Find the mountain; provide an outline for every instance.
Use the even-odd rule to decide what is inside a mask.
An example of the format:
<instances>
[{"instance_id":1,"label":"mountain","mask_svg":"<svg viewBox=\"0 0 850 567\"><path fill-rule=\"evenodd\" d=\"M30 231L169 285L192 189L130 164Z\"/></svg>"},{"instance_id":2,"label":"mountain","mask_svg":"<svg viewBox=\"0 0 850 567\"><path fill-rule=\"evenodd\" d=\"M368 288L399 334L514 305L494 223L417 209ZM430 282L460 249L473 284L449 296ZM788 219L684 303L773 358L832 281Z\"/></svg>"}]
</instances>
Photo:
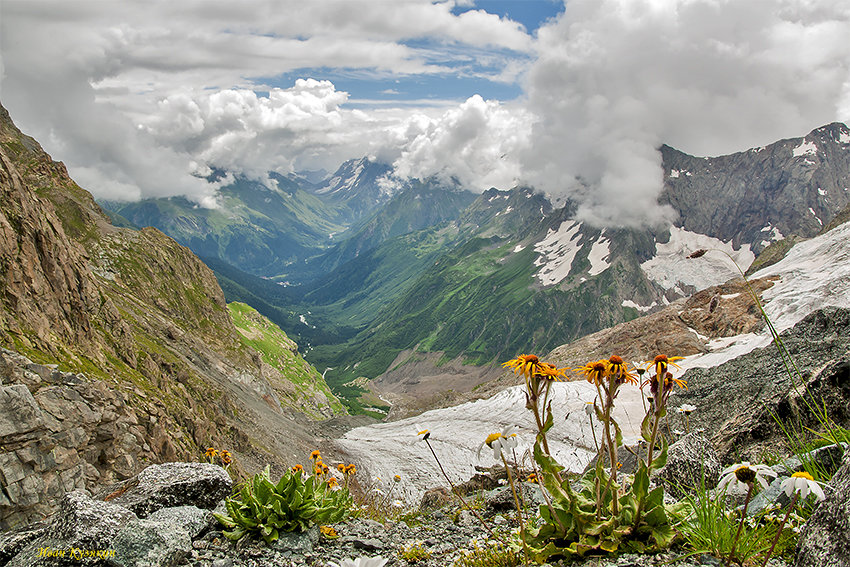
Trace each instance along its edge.
<instances>
[{"instance_id":1,"label":"mountain","mask_svg":"<svg viewBox=\"0 0 850 567\"><path fill-rule=\"evenodd\" d=\"M318 374L272 324L246 307L228 306L211 270L187 249L154 228L134 230L113 226L90 195L72 181L62 163L53 161L33 139L19 132L4 109L0 107L0 347L0 442L4 448L0 463L4 484L0 493L0 527L5 528L48 514L68 490L108 485L137 473L146 463L179 460L199 461L208 447L228 450L234 455L233 472L238 475L271 464L279 470L318 442L312 418L328 418L344 411Z\"/></svg>"},{"instance_id":2,"label":"mountain","mask_svg":"<svg viewBox=\"0 0 850 567\"><path fill-rule=\"evenodd\" d=\"M366 157L346 161L322 184L315 189L315 193L321 196L328 202L341 207L345 211L344 216L345 220L350 223L368 216L386 202L402 185L391 176L392 167Z\"/></svg>"},{"instance_id":3,"label":"mountain","mask_svg":"<svg viewBox=\"0 0 850 567\"><path fill-rule=\"evenodd\" d=\"M269 182L265 183L239 176L219 190L219 208L203 208L182 197L147 199L132 203L104 203L105 206L136 226L152 226L164 232L200 256L220 259L246 272L262 276L285 276L293 263L321 252L332 242L331 235L346 228L340 222L341 213L292 179L271 173Z\"/></svg>"},{"instance_id":4,"label":"mountain","mask_svg":"<svg viewBox=\"0 0 850 567\"><path fill-rule=\"evenodd\" d=\"M313 195L323 198L325 209L364 203L363 216L332 237L334 243L287 266L299 285L281 290L220 267L216 270L230 299L250 302L309 348L309 359L322 368L329 368L326 377L336 391L353 397L368 380L377 394L419 408L443 398L449 375L453 390L466 391L496 375L485 368L522 351L543 351L652 311L747 270L761 253L760 265L780 259L792 244L822 230L850 201L850 129L836 122L817 129L805 136L726 156L695 157L665 145L659 149L665 181L658 204L671 206L679 216L672 226L627 229L597 228L575 218L576 204L569 200L555 208L548 199L528 188L489 189L470 202L465 194L427 181L395 185L387 167L364 159L347 162ZM698 265L683 261L690 252L702 248L711 250Z\"/></svg>"},{"instance_id":5,"label":"mountain","mask_svg":"<svg viewBox=\"0 0 850 567\"><path fill-rule=\"evenodd\" d=\"M363 376L379 379L371 384L382 395L393 394L398 402L422 405L423 397L441 398L434 383L444 381L447 375L439 370L444 364L491 364L523 352L544 350L663 307L670 302L726 280L749 267L756 254L778 240L813 236L848 204L850 180L850 131L844 124L831 124L800 138L780 141L767 147L715 158L696 158L665 146L660 149L666 181L659 202L671 205L680 214L675 226L646 229L599 229L575 220L573 202L554 210L545 199L529 190L486 191L445 230L455 232L450 248L432 262L391 304L384 307L364 330L341 347L319 346L310 355L318 364L335 368L326 376L335 386ZM369 271L380 271L381 247L366 260L353 260L345 268L352 273L369 261ZM493 375L471 370L469 383L454 386L464 390ZM686 255L700 248L713 250L699 263L685 262ZM349 282L350 294L337 299L357 296L357 288Z\"/></svg>"}]
</instances>

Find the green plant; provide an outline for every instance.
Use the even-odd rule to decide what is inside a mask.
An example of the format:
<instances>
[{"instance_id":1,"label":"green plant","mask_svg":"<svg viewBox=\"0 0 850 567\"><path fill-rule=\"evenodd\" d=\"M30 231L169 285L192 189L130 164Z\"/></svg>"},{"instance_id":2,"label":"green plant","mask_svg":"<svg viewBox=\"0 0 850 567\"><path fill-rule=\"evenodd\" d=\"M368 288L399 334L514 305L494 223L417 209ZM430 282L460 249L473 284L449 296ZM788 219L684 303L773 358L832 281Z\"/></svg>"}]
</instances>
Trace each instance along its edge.
<instances>
[{"instance_id":1,"label":"green plant","mask_svg":"<svg viewBox=\"0 0 850 567\"><path fill-rule=\"evenodd\" d=\"M731 557L734 553L734 560L740 564L747 563L766 551L777 529L774 523L766 521L761 515L740 522L738 517L726 508L726 490L720 490L712 494L703 484L686 498L690 505L691 512L679 528L692 555L708 553L719 559Z\"/></svg>"},{"instance_id":2,"label":"green plant","mask_svg":"<svg viewBox=\"0 0 850 567\"><path fill-rule=\"evenodd\" d=\"M429 551L424 547L424 542L417 540L418 541L413 541L401 546L398 553L400 557L410 564L414 564L429 559L431 555Z\"/></svg>"},{"instance_id":3,"label":"green plant","mask_svg":"<svg viewBox=\"0 0 850 567\"><path fill-rule=\"evenodd\" d=\"M514 546L507 545L497 540L490 540L482 545L476 540L472 540L470 548L461 550L460 554L454 562L452 567L516 567L523 564L522 555Z\"/></svg>"},{"instance_id":4,"label":"green plant","mask_svg":"<svg viewBox=\"0 0 850 567\"><path fill-rule=\"evenodd\" d=\"M338 522L348 516L351 506L351 499L346 488L334 487L320 475L306 475L300 470L293 468L286 472L276 485L269 478L270 471L268 466L263 472L257 474L242 487L238 494L225 500L227 515L215 514L216 519L227 528L223 535L232 540L238 540L250 533L259 534L268 545L278 539L280 532L303 531L313 525Z\"/></svg>"},{"instance_id":5,"label":"green plant","mask_svg":"<svg viewBox=\"0 0 850 567\"><path fill-rule=\"evenodd\" d=\"M593 405L593 412L603 428L596 465L579 478L578 487L573 487L572 480L549 453L545 437L554 422L550 404L541 409L535 402L534 391L528 392L529 406L535 414L539 429L534 446L533 457L540 470L538 476L545 488L546 504L540 507L540 520L537 526L522 534L530 556L534 561L543 562L552 557L579 557L592 552L613 552L619 550L645 552L663 549L671 545L677 534L674 525L685 512L686 505L665 506L663 487L649 489L649 477L652 471L665 466L667 455L667 442L662 439L660 452L654 459L652 450L656 444L660 420L666 415L666 402L673 383L683 384L667 372L667 356L656 358L657 381L653 386L654 400L647 412L641 432L650 445L647 462L641 461L635 474L630 478L618 479L617 451L622 445L622 433L612 414L617 391L625 383L637 384L637 380L619 356L613 356L609 359L590 363L578 370L597 388L597 398ZM503 365L530 375L526 380L527 387L552 380L562 372L530 355L523 355Z\"/></svg>"}]
</instances>

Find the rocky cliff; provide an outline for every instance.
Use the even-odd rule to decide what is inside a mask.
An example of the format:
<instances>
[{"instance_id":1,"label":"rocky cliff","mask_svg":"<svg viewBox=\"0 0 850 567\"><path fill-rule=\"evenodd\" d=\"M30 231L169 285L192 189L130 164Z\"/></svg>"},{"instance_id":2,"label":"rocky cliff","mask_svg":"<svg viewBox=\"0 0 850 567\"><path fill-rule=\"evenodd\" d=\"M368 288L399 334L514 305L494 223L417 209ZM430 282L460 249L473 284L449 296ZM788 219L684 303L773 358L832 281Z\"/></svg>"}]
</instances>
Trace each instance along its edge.
<instances>
[{"instance_id":1,"label":"rocky cliff","mask_svg":"<svg viewBox=\"0 0 850 567\"><path fill-rule=\"evenodd\" d=\"M113 227L90 196L69 178L63 164L53 161L34 140L20 133L0 106L0 346L5 347L2 395L9 403L0 405L0 473L3 477L0 516L4 526L13 525L47 512L57 503L56 495L72 488L120 480L136 472L143 463L199 459L207 447L226 448L235 455L234 471L253 470L267 463L280 466L314 445L315 440L294 396L284 367L269 365L259 352L247 345L235 327L213 273L188 250L153 228L135 231ZM331 396L323 395L306 402L314 415L332 415L342 410Z\"/></svg>"}]
</instances>

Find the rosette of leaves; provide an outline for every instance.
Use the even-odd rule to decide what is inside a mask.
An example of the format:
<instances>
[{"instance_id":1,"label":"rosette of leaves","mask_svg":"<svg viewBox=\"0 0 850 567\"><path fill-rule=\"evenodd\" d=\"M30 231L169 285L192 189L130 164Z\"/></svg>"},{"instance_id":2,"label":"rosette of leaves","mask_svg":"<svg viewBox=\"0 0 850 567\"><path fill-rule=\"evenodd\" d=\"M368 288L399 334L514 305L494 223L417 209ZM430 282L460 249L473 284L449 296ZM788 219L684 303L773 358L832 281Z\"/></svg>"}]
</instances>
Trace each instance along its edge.
<instances>
[{"instance_id":1,"label":"rosette of leaves","mask_svg":"<svg viewBox=\"0 0 850 567\"><path fill-rule=\"evenodd\" d=\"M352 500L346 488L332 489L326 481L315 476L305 476L299 471L287 471L276 484L271 481L269 467L256 475L243 486L239 493L225 500L227 515L213 514L227 530L222 533L228 538L235 541L250 533L259 534L268 545L277 540L280 532L304 531L314 524L325 524L339 522L347 516L351 508Z\"/></svg>"},{"instance_id":2,"label":"rosette of leaves","mask_svg":"<svg viewBox=\"0 0 850 567\"><path fill-rule=\"evenodd\" d=\"M683 504L665 506L662 486L649 490L649 468L643 462L625 490L613 482L601 459L597 461L597 466L584 474L575 489L558 463L542 450L539 435L534 447L534 457L541 470L542 481L548 495L547 503L540 506L541 524L528 532L527 543L529 551L536 561L544 562L553 557L580 557L590 553L609 553L617 551L652 552L670 547L677 534L674 524L687 514ZM661 467L667 460L666 444L651 465L653 469ZM618 497L617 513L614 513L613 500ZM545 429L552 427L550 415Z\"/></svg>"}]
</instances>

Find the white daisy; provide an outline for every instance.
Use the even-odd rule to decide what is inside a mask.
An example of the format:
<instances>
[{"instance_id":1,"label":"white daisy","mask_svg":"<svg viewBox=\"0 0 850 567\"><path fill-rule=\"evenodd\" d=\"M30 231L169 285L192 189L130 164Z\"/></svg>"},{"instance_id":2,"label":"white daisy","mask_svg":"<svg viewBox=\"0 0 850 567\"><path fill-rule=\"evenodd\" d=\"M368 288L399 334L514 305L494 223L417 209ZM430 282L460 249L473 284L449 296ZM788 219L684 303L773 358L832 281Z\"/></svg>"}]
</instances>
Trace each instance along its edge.
<instances>
[{"instance_id":1,"label":"white daisy","mask_svg":"<svg viewBox=\"0 0 850 567\"><path fill-rule=\"evenodd\" d=\"M329 561L329 566L334 567L383 567L389 560L378 556L372 558L360 557L355 560L348 559L344 559L338 564Z\"/></svg>"},{"instance_id":2,"label":"white daisy","mask_svg":"<svg viewBox=\"0 0 850 567\"><path fill-rule=\"evenodd\" d=\"M490 434L478 448L477 457L480 459L481 452L485 445L492 449L495 461L501 460L503 451L510 451L517 447L518 439L516 431L516 426L510 425L500 433L496 433Z\"/></svg>"},{"instance_id":3,"label":"white daisy","mask_svg":"<svg viewBox=\"0 0 850 567\"><path fill-rule=\"evenodd\" d=\"M791 497L792 492L798 492L803 500L808 496L810 492L814 494L819 501L825 499L825 494L819 482L815 481L809 473L805 472L796 472L790 477L782 482L780 486L785 492L786 496Z\"/></svg>"},{"instance_id":4,"label":"white daisy","mask_svg":"<svg viewBox=\"0 0 850 567\"><path fill-rule=\"evenodd\" d=\"M766 477L776 477L776 473L769 467L765 465L753 465L746 461L731 466L722 471L722 477L718 485L718 489L725 490L731 490L733 492L745 492L749 489L749 485L755 481L759 482L763 489L767 489L769 485Z\"/></svg>"}]
</instances>

